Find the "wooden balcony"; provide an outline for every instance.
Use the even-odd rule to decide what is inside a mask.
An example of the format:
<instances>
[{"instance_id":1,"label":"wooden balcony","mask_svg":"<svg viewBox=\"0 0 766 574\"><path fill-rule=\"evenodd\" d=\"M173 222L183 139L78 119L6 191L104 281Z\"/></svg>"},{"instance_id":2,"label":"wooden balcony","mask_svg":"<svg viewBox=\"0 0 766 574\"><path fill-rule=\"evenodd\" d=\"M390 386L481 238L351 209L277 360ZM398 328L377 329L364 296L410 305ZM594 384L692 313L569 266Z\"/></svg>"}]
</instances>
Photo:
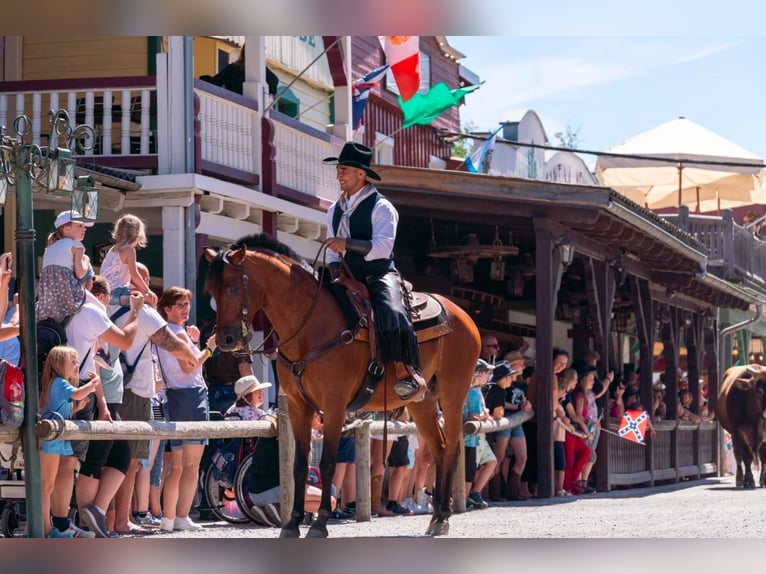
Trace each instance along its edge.
<instances>
[{"instance_id":1,"label":"wooden balcony","mask_svg":"<svg viewBox=\"0 0 766 574\"><path fill-rule=\"evenodd\" d=\"M686 206L682 206L678 214L661 215L666 219L693 236L705 245L708 257L707 270L726 280L739 283L749 282L757 287L766 288L766 242L755 235L752 231L734 223L732 210L724 209L721 216L698 215L690 214Z\"/></svg>"}]
</instances>

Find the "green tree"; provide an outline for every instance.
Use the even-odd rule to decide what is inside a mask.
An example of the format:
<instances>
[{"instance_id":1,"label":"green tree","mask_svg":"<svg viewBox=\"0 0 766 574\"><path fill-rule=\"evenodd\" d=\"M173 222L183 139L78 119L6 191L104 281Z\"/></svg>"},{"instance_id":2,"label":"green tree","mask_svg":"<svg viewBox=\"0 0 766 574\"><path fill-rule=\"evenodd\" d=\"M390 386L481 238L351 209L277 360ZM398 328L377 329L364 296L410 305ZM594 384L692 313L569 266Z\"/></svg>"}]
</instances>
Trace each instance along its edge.
<instances>
[{"instance_id":1,"label":"green tree","mask_svg":"<svg viewBox=\"0 0 766 574\"><path fill-rule=\"evenodd\" d=\"M452 156L458 158L467 158L473 148L473 143L471 139L472 138L460 137L453 143ZM469 134L477 130L474 122L469 121L464 123L461 129L461 133L465 134Z\"/></svg>"},{"instance_id":2,"label":"green tree","mask_svg":"<svg viewBox=\"0 0 766 574\"><path fill-rule=\"evenodd\" d=\"M570 149L579 149L584 141L581 138L581 125L574 126L570 123L567 123L564 131L555 132L554 137L557 139L559 147L564 147Z\"/></svg>"}]
</instances>

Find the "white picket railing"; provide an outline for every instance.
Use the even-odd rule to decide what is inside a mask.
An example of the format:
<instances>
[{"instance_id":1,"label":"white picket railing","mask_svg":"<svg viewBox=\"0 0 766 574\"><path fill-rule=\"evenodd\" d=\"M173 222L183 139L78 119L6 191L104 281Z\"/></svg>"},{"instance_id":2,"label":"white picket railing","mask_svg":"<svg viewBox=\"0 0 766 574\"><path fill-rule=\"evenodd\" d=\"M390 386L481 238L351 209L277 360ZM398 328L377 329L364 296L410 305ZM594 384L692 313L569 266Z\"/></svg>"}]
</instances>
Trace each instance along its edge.
<instances>
[{"instance_id":1,"label":"white picket railing","mask_svg":"<svg viewBox=\"0 0 766 574\"><path fill-rule=\"evenodd\" d=\"M322 158L337 156L343 144L342 140L301 124L276 112L271 112L270 117L274 126L274 145L276 149L276 180L278 185L302 192L308 195L330 201L336 200L339 193L335 170L330 167L322 165Z\"/></svg>"},{"instance_id":2,"label":"white picket railing","mask_svg":"<svg viewBox=\"0 0 766 574\"><path fill-rule=\"evenodd\" d=\"M200 87L195 87L195 93L198 97L200 106L198 116L200 123L201 160L250 173L258 173L259 158L256 158L254 142L256 137L260 138L257 109L254 101L252 106L244 105Z\"/></svg>"},{"instance_id":3,"label":"white picket railing","mask_svg":"<svg viewBox=\"0 0 766 574\"><path fill-rule=\"evenodd\" d=\"M106 79L95 79L91 88L86 80L40 82L46 86L41 89L28 89L15 87L26 83L10 82L0 88L0 125L6 126L8 135L14 136L13 123L16 116L24 114L30 117L32 126L31 142L40 145L48 145L46 138L49 132L49 110L65 109L69 114L72 127L83 123L94 127L96 138L93 149L86 151L85 155L108 156L152 155L156 153L156 132L152 124L156 115L156 86L148 85L147 78L138 78L134 85L121 78L115 80L115 85L104 87Z\"/></svg>"}]
</instances>

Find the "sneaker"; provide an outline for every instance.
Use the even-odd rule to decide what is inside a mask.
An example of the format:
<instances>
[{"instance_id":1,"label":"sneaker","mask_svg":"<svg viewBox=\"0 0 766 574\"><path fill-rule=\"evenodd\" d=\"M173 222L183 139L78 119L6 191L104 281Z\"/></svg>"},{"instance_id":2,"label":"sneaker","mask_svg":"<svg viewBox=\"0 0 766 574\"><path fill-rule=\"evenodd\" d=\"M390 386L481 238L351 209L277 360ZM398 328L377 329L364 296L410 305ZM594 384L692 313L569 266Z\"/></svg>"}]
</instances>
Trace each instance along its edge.
<instances>
[{"instance_id":1,"label":"sneaker","mask_svg":"<svg viewBox=\"0 0 766 574\"><path fill-rule=\"evenodd\" d=\"M70 522L70 526L65 530L61 531L62 537L75 538L95 538L97 533L87 530L83 529Z\"/></svg>"},{"instance_id":2,"label":"sneaker","mask_svg":"<svg viewBox=\"0 0 766 574\"><path fill-rule=\"evenodd\" d=\"M141 526L151 528L159 528L161 523L161 519L154 516L148 511L144 516L142 516L135 514L133 519L135 523Z\"/></svg>"},{"instance_id":3,"label":"sneaker","mask_svg":"<svg viewBox=\"0 0 766 574\"><path fill-rule=\"evenodd\" d=\"M174 530L175 519L171 518L163 517L160 522L159 530L166 532L173 532Z\"/></svg>"},{"instance_id":4,"label":"sneaker","mask_svg":"<svg viewBox=\"0 0 766 574\"><path fill-rule=\"evenodd\" d=\"M99 538L107 538L111 537L106 522L106 516L99 511L94 504L92 504L80 510L80 518L84 525Z\"/></svg>"},{"instance_id":5,"label":"sneaker","mask_svg":"<svg viewBox=\"0 0 766 574\"><path fill-rule=\"evenodd\" d=\"M580 481L579 484L580 486L583 490L584 494L590 494L595 493L597 492L595 488L591 487L588 483L584 481Z\"/></svg>"},{"instance_id":6,"label":"sneaker","mask_svg":"<svg viewBox=\"0 0 766 574\"><path fill-rule=\"evenodd\" d=\"M405 508L395 501L389 501L386 506L387 509L392 512L396 515L409 515L413 514L412 510Z\"/></svg>"},{"instance_id":7,"label":"sneaker","mask_svg":"<svg viewBox=\"0 0 766 574\"><path fill-rule=\"evenodd\" d=\"M343 509L338 508L332 512L330 518L334 520L347 520L355 518L355 511L347 508Z\"/></svg>"},{"instance_id":8,"label":"sneaker","mask_svg":"<svg viewBox=\"0 0 766 574\"><path fill-rule=\"evenodd\" d=\"M194 522L188 517L176 517L174 521L174 529L180 531L199 530L203 528L202 526Z\"/></svg>"},{"instance_id":9,"label":"sneaker","mask_svg":"<svg viewBox=\"0 0 766 574\"><path fill-rule=\"evenodd\" d=\"M480 493L475 491L471 491L467 498L467 502L469 501L478 509L484 509L488 508L488 504L482 497Z\"/></svg>"},{"instance_id":10,"label":"sneaker","mask_svg":"<svg viewBox=\"0 0 766 574\"><path fill-rule=\"evenodd\" d=\"M67 533L67 531L61 532L55 527L53 527L46 537L49 538L71 538L75 537L70 533Z\"/></svg>"}]
</instances>

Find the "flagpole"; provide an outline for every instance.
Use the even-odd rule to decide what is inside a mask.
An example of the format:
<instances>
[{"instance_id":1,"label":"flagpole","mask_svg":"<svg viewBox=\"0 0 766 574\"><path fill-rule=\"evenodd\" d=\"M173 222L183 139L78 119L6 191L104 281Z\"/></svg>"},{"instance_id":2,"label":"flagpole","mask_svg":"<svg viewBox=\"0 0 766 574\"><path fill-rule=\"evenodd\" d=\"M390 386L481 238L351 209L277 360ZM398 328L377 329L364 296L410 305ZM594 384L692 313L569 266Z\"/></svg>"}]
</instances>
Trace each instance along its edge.
<instances>
[{"instance_id":1,"label":"flagpole","mask_svg":"<svg viewBox=\"0 0 766 574\"><path fill-rule=\"evenodd\" d=\"M306 71L332 48L338 43L340 37L336 37L336 39L319 54L294 78L287 85L272 101L264 110L264 114L270 110L287 91Z\"/></svg>"},{"instance_id":2,"label":"flagpole","mask_svg":"<svg viewBox=\"0 0 766 574\"><path fill-rule=\"evenodd\" d=\"M375 144L372 148L374 151L377 147L379 145L385 141L385 139L394 138L394 136L400 132L405 128L402 126L394 131L392 134L387 134L385 138Z\"/></svg>"}]
</instances>

